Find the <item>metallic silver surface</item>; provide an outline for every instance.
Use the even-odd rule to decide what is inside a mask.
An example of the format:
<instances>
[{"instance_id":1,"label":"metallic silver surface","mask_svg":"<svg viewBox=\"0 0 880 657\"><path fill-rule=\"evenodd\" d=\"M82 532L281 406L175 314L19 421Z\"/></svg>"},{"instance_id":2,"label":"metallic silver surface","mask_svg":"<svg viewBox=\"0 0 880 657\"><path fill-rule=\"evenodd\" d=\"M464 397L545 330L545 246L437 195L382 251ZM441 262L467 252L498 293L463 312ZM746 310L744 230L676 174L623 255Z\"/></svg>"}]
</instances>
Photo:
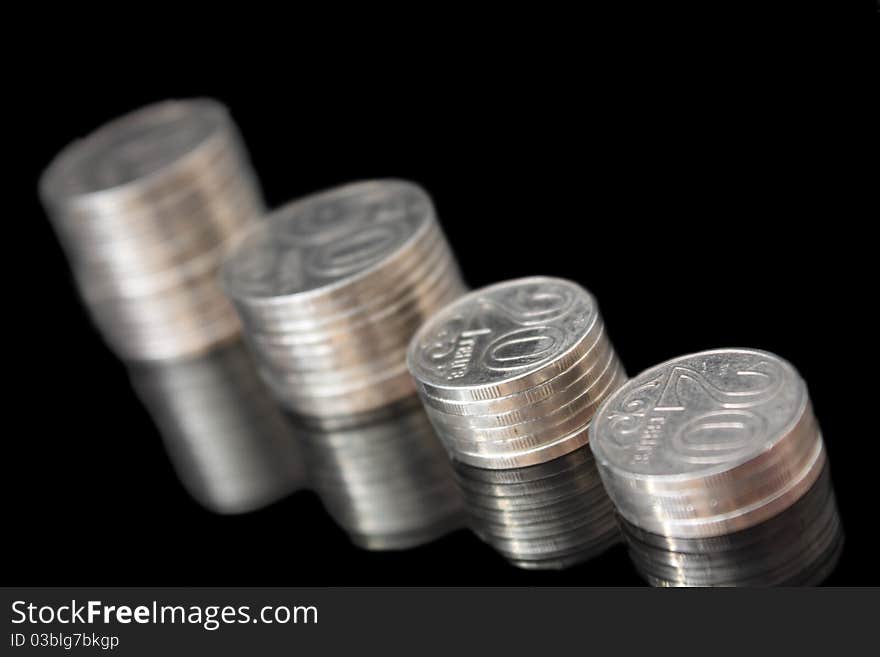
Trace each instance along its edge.
<instances>
[{"instance_id":1,"label":"metallic silver surface","mask_svg":"<svg viewBox=\"0 0 880 657\"><path fill-rule=\"evenodd\" d=\"M842 547L843 534L835 503L822 436L812 410L805 384L791 364L768 352L748 349L721 349L682 356L652 368L631 379L603 402L590 429L590 445L607 492L615 506L635 565L650 583L660 586L756 586L817 584L832 570Z\"/></svg>"},{"instance_id":2,"label":"metallic silver surface","mask_svg":"<svg viewBox=\"0 0 880 657\"><path fill-rule=\"evenodd\" d=\"M588 339L600 322L594 299L586 290L568 281L546 277L530 277L496 284L473 292L442 310L418 334L412 344L409 363L411 371L427 394L446 400L475 401L496 398L528 389L567 369L582 353L583 348L592 344Z\"/></svg>"},{"instance_id":3,"label":"metallic silver surface","mask_svg":"<svg viewBox=\"0 0 880 657\"><path fill-rule=\"evenodd\" d=\"M369 550L400 550L431 541L446 533L464 526L461 497L455 486L449 462L427 418L415 400L400 405L390 414L382 414L374 420L362 417L357 425L331 429L303 426L298 429L312 484L330 514L356 544Z\"/></svg>"},{"instance_id":4,"label":"metallic silver surface","mask_svg":"<svg viewBox=\"0 0 880 657\"><path fill-rule=\"evenodd\" d=\"M240 334L240 323L216 276L227 241L256 221L265 211L258 185L237 130L226 109L215 101L199 99L158 103L119 118L64 149L47 168L40 181L41 198L68 257L79 290L100 332L119 356L130 361L165 361L201 355Z\"/></svg>"},{"instance_id":5,"label":"metallic silver surface","mask_svg":"<svg viewBox=\"0 0 880 657\"><path fill-rule=\"evenodd\" d=\"M412 340L406 357L427 414L449 453L474 531L515 566L532 569L565 568L602 552L619 539L615 516L587 447L588 426L600 402L625 381L625 373L609 341L593 297L579 285L561 279L534 277L504 282L468 294L431 317Z\"/></svg>"},{"instance_id":6,"label":"metallic silver surface","mask_svg":"<svg viewBox=\"0 0 880 657\"><path fill-rule=\"evenodd\" d=\"M712 536L737 531L766 520L794 502L811 486L824 466L825 454L804 383L792 366L775 355L756 350L726 349L699 353L678 358L650 369L629 381L603 402L591 430L591 445L605 485L620 514L630 523L656 533L680 537Z\"/></svg>"},{"instance_id":7,"label":"metallic silver surface","mask_svg":"<svg viewBox=\"0 0 880 657\"><path fill-rule=\"evenodd\" d=\"M208 355L167 363L141 363L128 368L131 381L159 429L175 469L190 494L204 506L218 513L241 513L264 506L303 486L305 482L305 471L296 436L288 421L269 395L241 341L234 341L212 350Z\"/></svg>"},{"instance_id":8,"label":"metallic silver surface","mask_svg":"<svg viewBox=\"0 0 880 657\"><path fill-rule=\"evenodd\" d=\"M315 418L349 417L372 413L413 396L415 386L404 364L409 339L427 317L466 291L453 256L439 226L430 197L415 184L384 179L347 185L301 199L272 212L267 221L237 241L222 266L222 282L241 318L261 372L280 402L294 414Z\"/></svg>"},{"instance_id":9,"label":"metallic silver surface","mask_svg":"<svg viewBox=\"0 0 880 657\"><path fill-rule=\"evenodd\" d=\"M274 212L268 225L246 237L224 268L224 278L231 295L253 304L262 299L267 303L277 305L285 296L292 296L288 303L300 303L308 299L307 292L315 291L313 296L325 297L333 292L344 293L347 286L375 275L406 255L411 248L415 248L435 225L434 209L427 195L415 185L396 181L381 181L352 184L300 200Z\"/></svg>"},{"instance_id":10,"label":"metallic silver surface","mask_svg":"<svg viewBox=\"0 0 880 657\"><path fill-rule=\"evenodd\" d=\"M532 277L500 283L469 293L431 317L411 341L407 361L428 414L454 460L485 469L509 469L547 462L584 446L588 439L587 427L599 403L625 380L625 373L609 341L594 299L586 290L572 282L548 277Z\"/></svg>"}]
</instances>

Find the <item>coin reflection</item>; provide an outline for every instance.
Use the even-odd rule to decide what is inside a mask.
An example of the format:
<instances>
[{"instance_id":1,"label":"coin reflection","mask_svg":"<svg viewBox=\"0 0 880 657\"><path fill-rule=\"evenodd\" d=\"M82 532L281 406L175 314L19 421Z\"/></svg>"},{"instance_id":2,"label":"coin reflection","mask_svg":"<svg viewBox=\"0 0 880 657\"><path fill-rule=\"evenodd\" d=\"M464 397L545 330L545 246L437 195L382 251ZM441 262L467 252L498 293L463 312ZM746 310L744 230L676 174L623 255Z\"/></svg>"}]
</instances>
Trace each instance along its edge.
<instances>
[{"instance_id":1,"label":"coin reflection","mask_svg":"<svg viewBox=\"0 0 880 657\"><path fill-rule=\"evenodd\" d=\"M297 442L292 428L267 391L240 339L194 359L161 364L136 364L129 367L130 379L159 429L171 460L183 484L194 498L207 508L220 513L236 513L250 511L276 500L301 486L305 478Z\"/></svg>"},{"instance_id":2,"label":"coin reflection","mask_svg":"<svg viewBox=\"0 0 880 657\"><path fill-rule=\"evenodd\" d=\"M316 427L314 419L293 416L292 421L297 424L312 487L316 490L328 512L358 546L373 550L399 550L426 543L464 525L460 495L456 489L448 459L425 414L413 398L375 415L353 417L351 423L345 424L340 417Z\"/></svg>"},{"instance_id":3,"label":"coin reflection","mask_svg":"<svg viewBox=\"0 0 880 657\"><path fill-rule=\"evenodd\" d=\"M638 569L649 582L656 586L807 586L820 584L835 568L843 548L844 536L838 513L829 471L827 464L818 480L803 497L781 513L767 521L735 533L700 539L679 539L651 534L620 518L621 527L626 537L631 556Z\"/></svg>"}]
</instances>

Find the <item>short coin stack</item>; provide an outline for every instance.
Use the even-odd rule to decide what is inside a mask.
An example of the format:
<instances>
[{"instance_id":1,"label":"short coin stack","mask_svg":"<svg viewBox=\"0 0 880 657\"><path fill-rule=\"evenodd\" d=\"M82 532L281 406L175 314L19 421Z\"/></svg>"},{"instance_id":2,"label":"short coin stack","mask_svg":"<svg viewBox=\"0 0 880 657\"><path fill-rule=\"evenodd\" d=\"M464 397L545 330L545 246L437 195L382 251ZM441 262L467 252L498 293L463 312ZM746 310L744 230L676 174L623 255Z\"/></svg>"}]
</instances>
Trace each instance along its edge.
<instances>
[{"instance_id":1,"label":"short coin stack","mask_svg":"<svg viewBox=\"0 0 880 657\"><path fill-rule=\"evenodd\" d=\"M234 123L223 106L209 99L161 102L115 120L62 151L45 171L40 184L41 197L70 261L81 294L104 337L123 359L142 361L173 359L201 353L239 333L240 325L216 278L224 242L263 213L260 191Z\"/></svg>"},{"instance_id":2,"label":"short coin stack","mask_svg":"<svg viewBox=\"0 0 880 657\"><path fill-rule=\"evenodd\" d=\"M425 318L466 291L456 263L437 222L431 199L419 187L402 181L386 180L352 184L298 200L272 213L266 221L237 244L223 265L223 282L245 326L245 331L262 373L282 404L303 418L355 417L369 414L414 395L414 385L406 370L405 355L409 339Z\"/></svg>"},{"instance_id":3,"label":"short coin stack","mask_svg":"<svg viewBox=\"0 0 880 657\"><path fill-rule=\"evenodd\" d=\"M159 364L143 363L129 368L131 381L160 430L175 469L190 494L204 506L218 513L241 513L261 507L278 499L304 485L305 475L295 433L279 407L273 401L240 339L217 347L207 354L190 359Z\"/></svg>"},{"instance_id":4,"label":"short coin stack","mask_svg":"<svg viewBox=\"0 0 880 657\"><path fill-rule=\"evenodd\" d=\"M399 550L425 543L464 525L461 498L455 486L450 465L428 420L415 399L416 404L398 405L398 412L358 426L329 430L313 428L301 431L302 444L312 486L317 491L329 513L357 545L369 550Z\"/></svg>"},{"instance_id":5,"label":"short coin stack","mask_svg":"<svg viewBox=\"0 0 880 657\"><path fill-rule=\"evenodd\" d=\"M823 441L804 382L791 364L768 352L744 349L724 349L683 356L651 368L628 382L603 403L592 426L590 443L605 486L617 509L634 563L648 581L658 586L786 585L819 583L833 568L842 548L843 536L832 491Z\"/></svg>"},{"instance_id":6,"label":"short coin stack","mask_svg":"<svg viewBox=\"0 0 880 657\"><path fill-rule=\"evenodd\" d=\"M594 299L586 290L569 281L542 276L505 282L472 292L435 314L413 338L407 360L426 410L450 456L476 532L511 562L526 568L561 568L586 559L609 547L618 537L612 506L604 493L587 442L589 424L599 403L625 381L625 374L609 341Z\"/></svg>"}]
</instances>

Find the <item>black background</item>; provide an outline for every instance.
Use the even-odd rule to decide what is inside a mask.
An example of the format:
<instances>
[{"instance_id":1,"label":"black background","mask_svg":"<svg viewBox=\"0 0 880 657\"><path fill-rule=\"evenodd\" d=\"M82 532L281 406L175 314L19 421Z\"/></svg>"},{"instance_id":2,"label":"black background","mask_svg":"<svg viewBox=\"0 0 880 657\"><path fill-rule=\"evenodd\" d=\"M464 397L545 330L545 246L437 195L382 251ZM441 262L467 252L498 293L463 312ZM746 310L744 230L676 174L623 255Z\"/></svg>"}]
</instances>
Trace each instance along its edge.
<instances>
[{"instance_id":1,"label":"black background","mask_svg":"<svg viewBox=\"0 0 880 657\"><path fill-rule=\"evenodd\" d=\"M430 66L411 57L437 46L414 37L374 58L354 51L340 66L328 66L322 51L281 47L245 61L207 49L131 67L126 75L111 74L105 58L72 58L30 80L17 96L22 116L11 136L17 178L11 190L20 207L5 220L17 238L5 244L15 271L6 320L23 335L9 344L7 382L14 388L4 449L6 578L19 585L624 584L639 585L622 547L577 569L542 573L517 571L464 530L412 552L383 554L360 551L331 522L312 493L301 492L265 510L238 517L218 517L200 509L179 486L150 419L130 389L124 368L102 343L79 305L62 252L36 200L36 177L59 148L114 116L160 98L208 95L226 102L242 130L271 205L342 182L385 175L410 179L429 189L471 287L529 274L555 275L579 281L596 295L618 352L630 374L682 353L729 345L774 351L794 363L807 381L827 445L847 539L844 556L829 584L878 584L871 533L876 519L876 429L865 419L875 412L873 306L877 297L871 256L877 208L876 116L873 107L876 72L863 75L819 39L810 58L781 47L770 57L751 53L749 42L735 37L709 55L710 34L698 43L589 40L602 29L592 26L587 35L534 42L528 34L478 57L452 57L458 42L450 34Z\"/></svg>"}]
</instances>

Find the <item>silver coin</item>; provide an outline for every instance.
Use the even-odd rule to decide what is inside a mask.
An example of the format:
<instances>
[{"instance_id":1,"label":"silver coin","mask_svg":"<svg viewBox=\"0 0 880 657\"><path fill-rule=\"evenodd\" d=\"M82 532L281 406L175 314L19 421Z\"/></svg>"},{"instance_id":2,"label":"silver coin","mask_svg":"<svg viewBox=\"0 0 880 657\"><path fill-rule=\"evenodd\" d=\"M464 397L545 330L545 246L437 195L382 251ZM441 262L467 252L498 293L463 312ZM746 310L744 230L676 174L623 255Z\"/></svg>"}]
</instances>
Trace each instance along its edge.
<instances>
[{"instance_id":1,"label":"silver coin","mask_svg":"<svg viewBox=\"0 0 880 657\"><path fill-rule=\"evenodd\" d=\"M449 452L456 460L479 467L498 469L506 469L530 466L546 462L569 453L587 444L589 437L589 420L586 416L592 415L589 411L582 415L576 423L563 423L554 431L548 432L542 436L526 437L522 440L510 439L496 443L481 441L466 441L447 435L440 424L435 425ZM599 400L626 380L621 371L607 383L605 390L599 394ZM579 424L576 428L570 431L571 424Z\"/></svg>"},{"instance_id":2,"label":"silver coin","mask_svg":"<svg viewBox=\"0 0 880 657\"><path fill-rule=\"evenodd\" d=\"M55 224L66 239L72 240L72 246L82 248L76 255L86 261L99 261L103 258L112 257L118 250L127 249L136 252L138 248L167 252L179 252L182 242L186 247L207 240L216 243L216 236L225 239L249 224L254 214L263 214L262 202L255 193L255 184L243 175L239 175L221 190L214 193L209 200L203 199L168 209L153 209L138 216L118 216L104 225L90 218L82 218L72 221L56 217Z\"/></svg>"},{"instance_id":3,"label":"silver coin","mask_svg":"<svg viewBox=\"0 0 880 657\"><path fill-rule=\"evenodd\" d=\"M432 226L434 214L429 198L415 186L397 181L359 183L322 193L290 205L272 214L266 224L246 237L230 255L223 268L224 279L231 296L253 302L257 299L274 299L313 291L322 292L335 285L341 286L367 274Z\"/></svg>"},{"instance_id":4,"label":"silver coin","mask_svg":"<svg viewBox=\"0 0 880 657\"><path fill-rule=\"evenodd\" d=\"M446 435L476 442L499 442L509 439L525 439L535 432L557 431L563 422L571 422L570 428L574 429L588 423L610 382L622 376L622 368L613 353L609 352L604 362L598 363L592 375L593 381L579 385L569 394L534 404L507 413L491 416L477 415L448 415L436 411L430 406L430 415L436 423L443 426Z\"/></svg>"},{"instance_id":5,"label":"silver coin","mask_svg":"<svg viewBox=\"0 0 880 657\"><path fill-rule=\"evenodd\" d=\"M328 334L319 342L310 335L302 343L298 334L266 334L251 332L250 337L264 355L267 366L294 374L345 378L361 368L370 368L373 373L404 366L406 340L418 326L424 315L424 306L440 305L453 299L461 290L460 280L445 276L429 289L425 289L416 301L399 304L400 313L382 314L371 321L357 324L347 331L340 330Z\"/></svg>"},{"instance_id":6,"label":"silver coin","mask_svg":"<svg viewBox=\"0 0 880 657\"><path fill-rule=\"evenodd\" d=\"M59 155L44 175L42 188L46 197L63 202L81 202L89 197L96 198L103 193L105 197L112 197L112 192L134 193L133 187L143 185L210 142L225 130L229 122L228 114L223 106L211 100L189 100L158 103L134 112L106 125L83 140L74 143ZM222 147L222 140L218 140L217 148Z\"/></svg>"},{"instance_id":7,"label":"silver coin","mask_svg":"<svg viewBox=\"0 0 880 657\"><path fill-rule=\"evenodd\" d=\"M438 283L437 277L453 278L457 271L453 256L437 231L431 231L430 240L412 251L412 259L405 262L398 260L395 266L383 271L386 276L381 284L357 285L334 292L332 296L303 299L296 297L285 299L276 304L252 306L240 303L243 318L257 330L268 335L278 333L299 339L312 335L320 335L361 323L403 302L416 303L424 289L429 289Z\"/></svg>"},{"instance_id":8,"label":"silver coin","mask_svg":"<svg viewBox=\"0 0 880 657\"><path fill-rule=\"evenodd\" d=\"M578 351L597 324L598 314L592 296L573 282L545 277L534 277L500 283L471 293L432 317L412 340L408 359L410 370L426 394L449 400L478 401L499 397L527 389L569 368L571 359L581 355Z\"/></svg>"},{"instance_id":9,"label":"silver coin","mask_svg":"<svg viewBox=\"0 0 880 657\"><path fill-rule=\"evenodd\" d=\"M570 399L595 378L596 368L603 364L613 350L612 346L605 336L604 326L600 326L596 332L595 342L585 352L583 356L566 370L551 378L533 387L520 392L481 401L473 401L463 402L440 399L423 391L422 397L426 405L447 415L498 417L502 421L520 414L534 416L536 411L540 413L539 405L543 403L545 407L555 400Z\"/></svg>"},{"instance_id":10,"label":"silver coin","mask_svg":"<svg viewBox=\"0 0 880 657\"><path fill-rule=\"evenodd\" d=\"M164 187L155 187L139 196L130 195L115 197L110 194L140 190L138 186L154 180L150 179L118 189L70 197L54 197L50 183L52 164L44 175L41 190L44 201L58 222L89 230L111 232L120 224L133 234L140 230L148 233L155 226L171 227L190 209L211 205L216 198L235 185L242 176L254 187L257 182L251 171L242 171L241 163L248 160L247 151L231 123L213 139L218 144L208 157L197 158L189 157L176 165L180 169L173 180L167 180Z\"/></svg>"},{"instance_id":11,"label":"silver coin","mask_svg":"<svg viewBox=\"0 0 880 657\"><path fill-rule=\"evenodd\" d=\"M298 415L320 418L360 416L410 398L416 388L405 367L406 346L425 318L466 291L455 261L438 225L431 200L425 192L409 182L386 180L351 184L295 201L271 213L266 223L240 239L228 252L222 270L223 284L244 323L246 335L264 375L282 405Z\"/></svg>"},{"instance_id":12,"label":"silver coin","mask_svg":"<svg viewBox=\"0 0 880 657\"><path fill-rule=\"evenodd\" d=\"M595 302L586 290L568 281L546 277L533 277L500 283L469 293L433 316L411 340L406 360L427 411L450 455L458 461L484 468L505 469L524 467L553 460L584 445L588 438L587 427L599 403L626 377L609 342Z\"/></svg>"},{"instance_id":13,"label":"silver coin","mask_svg":"<svg viewBox=\"0 0 880 657\"><path fill-rule=\"evenodd\" d=\"M816 478L824 463L821 437L811 415L806 386L792 366L775 355L756 350L724 349L683 356L648 370L618 389L603 402L592 425L590 442L606 487L623 517L646 530L684 537L726 533L765 520L769 509L793 502Z\"/></svg>"},{"instance_id":14,"label":"silver coin","mask_svg":"<svg viewBox=\"0 0 880 657\"><path fill-rule=\"evenodd\" d=\"M340 286L332 286L318 293L299 294L268 300L260 298L242 301L238 304L242 316L267 330L310 330L321 327L325 324L345 321L364 314L372 313L384 303L387 298L393 298L417 284L432 272L444 268L451 272L457 271L454 259L439 228L435 226L425 232L422 238L389 260L373 274Z\"/></svg>"},{"instance_id":15,"label":"silver coin","mask_svg":"<svg viewBox=\"0 0 880 657\"><path fill-rule=\"evenodd\" d=\"M209 99L158 103L115 120L63 150L41 177L40 194L69 259L81 295L106 341L123 359L148 362L192 358L236 338L241 326L216 277L227 240L256 221L264 213L260 191L234 124L223 106Z\"/></svg>"},{"instance_id":16,"label":"silver coin","mask_svg":"<svg viewBox=\"0 0 880 657\"><path fill-rule=\"evenodd\" d=\"M761 522L787 508L804 494L816 480L827 461L821 442L804 467L792 468L789 482L783 485L778 484L779 472L770 471L768 476L749 479L761 482L761 487L741 483L736 489L728 488L714 491L715 497L704 498L697 488L691 494L668 500L660 495L655 496L655 503L651 507L615 503L619 512L626 517L639 517L642 525L651 524L643 518L667 518L664 532L670 535L683 538L712 537L740 530ZM721 499L732 510L721 514L711 514L714 510L721 506ZM737 506L735 500L742 500L742 506Z\"/></svg>"},{"instance_id":17,"label":"silver coin","mask_svg":"<svg viewBox=\"0 0 880 657\"><path fill-rule=\"evenodd\" d=\"M387 304L369 315L352 317L349 321L328 323L322 328L299 329L292 324L277 328L246 321L251 338L267 351L267 362L282 362L290 360L290 364L312 365L312 369L325 369L350 360L354 355L354 362L363 361L367 351L374 355L385 354L390 349L397 351L404 350L404 355L396 362L405 362L405 350L407 341L423 319L426 309L451 301L461 290L461 280L446 268L427 274L420 282L401 292L394 299L385 297Z\"/></svg>"},{"instance_id":18,"label":"silver coin","mask_svg":"<svg viewBox=\"0 0 880 657\"><path fill-rule=\"evenodd\" d=\"M726 472L762 454L784 438L803 413L807 400L806 386L791 366L772 354L754 350L728 349L704 352L675 359L650 369L629 381L608 399L596 421L593 452L604 466L632 477L694 476L705 477ZM642 445L640 441L648 427L659 426L651 431L651 440Z\"/></svg>"}]
</instances>

